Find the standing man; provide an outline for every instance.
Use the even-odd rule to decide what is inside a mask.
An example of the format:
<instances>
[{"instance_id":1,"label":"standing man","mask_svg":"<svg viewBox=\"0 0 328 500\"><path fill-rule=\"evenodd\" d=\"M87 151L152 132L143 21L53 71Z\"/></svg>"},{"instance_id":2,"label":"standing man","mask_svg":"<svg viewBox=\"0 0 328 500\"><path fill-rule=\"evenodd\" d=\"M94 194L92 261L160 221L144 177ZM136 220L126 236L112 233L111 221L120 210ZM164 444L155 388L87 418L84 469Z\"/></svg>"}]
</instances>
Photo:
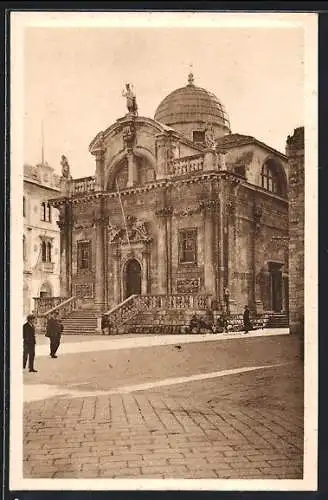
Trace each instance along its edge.
<instances>
[{"instance_id":1,"label":"standing man","mask_svg":"<svg viewBox=\"0 0 328 500\"><path fill-rule=\"evenodd\" d=\"M58 349L60 344L61 336L63 330L63 326L61 322L58 318L58 313L59 312L55 311L50 314L47 325L46 337L50 338L50 358L57 358L56 353Z\"/></svg>"},{"instance_id":2,"label":"standing man","mask_svg":"<svg viewBox=\"0 0 328 500\"><path fill-rule=\"evenodd\" d=\"M27 362L27 358L29 362L29 372L38 372L34 369L35 347L36 342L35 333L35 325L34 327L35 316L30 313L27 317L27 322L23 326L23 369L25 369Z\"/></svg>"},{"instance_id":3,"label":"standing man","mask_svg":"<svg viewBox=\"0 0 328 500\"><path fill-rule=\"evenodd\" d=\"M246 305L244 309L243 317L244 329L244 333L247 334L252 328L250 321L250 312L248 306Z\"/></svg>"}]
</instances>

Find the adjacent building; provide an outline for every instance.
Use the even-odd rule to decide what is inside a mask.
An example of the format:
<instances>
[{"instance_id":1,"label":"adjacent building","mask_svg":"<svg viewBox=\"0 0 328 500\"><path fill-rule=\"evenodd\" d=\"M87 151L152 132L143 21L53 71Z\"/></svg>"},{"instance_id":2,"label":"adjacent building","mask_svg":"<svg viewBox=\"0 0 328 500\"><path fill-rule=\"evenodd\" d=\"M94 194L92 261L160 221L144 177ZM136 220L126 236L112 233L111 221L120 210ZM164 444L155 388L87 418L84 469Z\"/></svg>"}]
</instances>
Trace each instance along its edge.
<instances>
[{"instance_id":1,"label":"adjacent building","mask_svg":"<svg viewBox=\"0 0 328 500\"><path fill-rule=\"evenodd\" d=\"M60 193L60 178L48 164L44 163L35 166L24 164L23 214L24 223L23 242L22 240L23 249L24 272L23 283L23 312L25 316L34 310L34 298L41 297L52 297L60 295L59 275L60 271L59 258L60 238L59 229L57 223L59 211L50 205L49 200Z\"/></svg>"},{"instance_id":2,"label":"adjacent building","mask_svg":"<svg viewBox=\"0 0 328 500\"><path fill-rule=\"evenodd\" d=\"M290 308L289 312L290 332L304 335L304 235L305 217L304 204L305 200L304 185L304 127L295 128L293 135L288 137L287 141L286 150L289 162L289 250L290 258L289 263L290 285Z\"/></svg>"},{"instance_id":3,"label":"adjacent building","mask_svg":"<svg viewBox=\"0 0 328 500\"><path fill-rule=\"evenodd\" d=\"M127 85L127 113L95 136L88 148L95 159L95 172L84 178L72 179L67 162L63 162L61 195L51 201L53 207L59 210L61 285L61 297L78 297L80 307L106 311L133 294L140 295L188 297L203 295L210 297L215 308L228 307L231 312L241 312L247 303L254 312L286 312L288 308L288 249L285 242L288 236L288 161L285 155L252 136L232 132L228 116L222 103L213 93L196 85L191 73L186 85L172 92L159 104L153 118L139 115L135 96ZM56 273L55 268L43 276L37 295ZM58 247L54 225L44 222L44 227L53 230L53 256ZM39 249L50 241L39 232L39 225L34 237L39 239Z\"/></svg>"}]
</instances>

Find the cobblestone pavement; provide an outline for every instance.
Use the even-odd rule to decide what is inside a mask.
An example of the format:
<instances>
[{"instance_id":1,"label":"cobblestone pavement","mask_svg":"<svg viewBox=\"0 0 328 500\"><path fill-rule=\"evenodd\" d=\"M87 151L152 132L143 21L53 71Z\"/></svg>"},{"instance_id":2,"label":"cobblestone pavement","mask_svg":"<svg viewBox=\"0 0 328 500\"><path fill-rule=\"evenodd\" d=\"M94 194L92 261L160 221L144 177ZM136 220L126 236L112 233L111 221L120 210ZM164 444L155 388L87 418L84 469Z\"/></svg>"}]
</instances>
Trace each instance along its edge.
<instances>
[{"instance_id":1,"label":"cobblestone pavement","mask_svg":"<svg viewBox=\"0 0 328 500\"><path fill-rule=\"evenodd\" d=\"M24 478L168 478L301 479L303 456L303 370L300 362L295 356L297 349L296 340L289 336L266 338L250 338L191 344L143 347L138 349L62 355L56 360L38 358L38 374L24 374L24 383L37 391L39 384L62 387L63 395L24 403ZM204 380L197 380L146 389L114 394L90 395L93 391L117 389L137 384L170 378L259 365L265 368ZM73 385L76 391L73 397L64 393Z\"/></svg>"}]
</instances>

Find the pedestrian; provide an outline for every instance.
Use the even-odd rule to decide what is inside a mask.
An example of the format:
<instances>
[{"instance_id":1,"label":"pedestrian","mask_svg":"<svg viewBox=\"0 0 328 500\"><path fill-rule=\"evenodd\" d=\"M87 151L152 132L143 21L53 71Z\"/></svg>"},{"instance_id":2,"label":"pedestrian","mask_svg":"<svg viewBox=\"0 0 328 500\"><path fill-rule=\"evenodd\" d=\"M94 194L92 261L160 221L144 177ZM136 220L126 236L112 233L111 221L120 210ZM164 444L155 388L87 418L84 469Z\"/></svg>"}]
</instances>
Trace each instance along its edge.
<instances>
[{"instance_id":1,"label":"pedestrian","mask_svg":"<svg viewBox=\"0 0 328 500\"><path fill-rule=\"evenodd\" d=\"M245 305L244 310L243 316L244 332L246 335L252 328L252 326L250 322L250 313L249 309L247 305Z\"/></svg>"},{"instance_id":2,"label":"pedestrian","mask_svg":"<svg viewBox=\"0 0 328 500\"><path fill-rule=\"evenodd\" d=\"M63 331L63 326L61 322L58 318L58 311L53 311L55 312L51 313L47 323L47 328L46 335L50 340L50 358L57 358L56 353L60 345L61 336Z\"/></svg>"},{"instance_id":3,"label":"pedestrian","mask_svg":"<svg viewBox=\"0 0 328 500\"><path fill-rule=\"evenodd\" d=\"M38 371L34 369L35 347L36 342L35 333L35 325L34 327L35 316L30 313L27 317L27 322L23 326L23 369L25 369L27 362L27 358L28 360L29 367L29 371L34 373Z\"/></svg>"},{"instance_id":4,"label":"pedestrian","mask_svg":"<svg viewBox=\"0 0 328 500\"><path fill-rule=\"evenodd\" d=\"M106 335L106 332L110 333L109 323L107 315L103 314L101 318L101 325L102 335Z\"/></svg>"}]
</instances>

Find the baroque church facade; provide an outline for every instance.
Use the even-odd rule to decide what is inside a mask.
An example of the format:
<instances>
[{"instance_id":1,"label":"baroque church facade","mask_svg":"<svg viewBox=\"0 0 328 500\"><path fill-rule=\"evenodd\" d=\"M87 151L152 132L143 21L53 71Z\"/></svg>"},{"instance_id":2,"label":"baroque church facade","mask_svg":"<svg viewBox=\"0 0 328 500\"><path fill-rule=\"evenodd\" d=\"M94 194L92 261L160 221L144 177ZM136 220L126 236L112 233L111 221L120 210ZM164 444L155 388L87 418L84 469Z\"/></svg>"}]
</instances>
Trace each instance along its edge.
<instances>
[{"instance_id":1,"label":"baroque church facade","mask_svg":"<svg viewBox=\"0 0 328 500\"><path fill-rule=\"evenodd\" d=\"M62 164L61 195L50 202L59 210L61 297L78 297L80 307L93 308L100 313L109 310L132 295L173 296L208 296L216 309L228 308L230 312L241 312L246 304L257 314L264 312L288 312L288 248L285 242L288 236L288 164L286 156L253 137L231 132L229 119L223 105L214 94L196 85L190 73L187 85L170 93L159 105L153 118L140 116L132 89L127 85L125 94L128 112L105 130L98 133L88 147L95 160L95 175L73 180L65 156Z\"/></svg>"}]
</instances>

